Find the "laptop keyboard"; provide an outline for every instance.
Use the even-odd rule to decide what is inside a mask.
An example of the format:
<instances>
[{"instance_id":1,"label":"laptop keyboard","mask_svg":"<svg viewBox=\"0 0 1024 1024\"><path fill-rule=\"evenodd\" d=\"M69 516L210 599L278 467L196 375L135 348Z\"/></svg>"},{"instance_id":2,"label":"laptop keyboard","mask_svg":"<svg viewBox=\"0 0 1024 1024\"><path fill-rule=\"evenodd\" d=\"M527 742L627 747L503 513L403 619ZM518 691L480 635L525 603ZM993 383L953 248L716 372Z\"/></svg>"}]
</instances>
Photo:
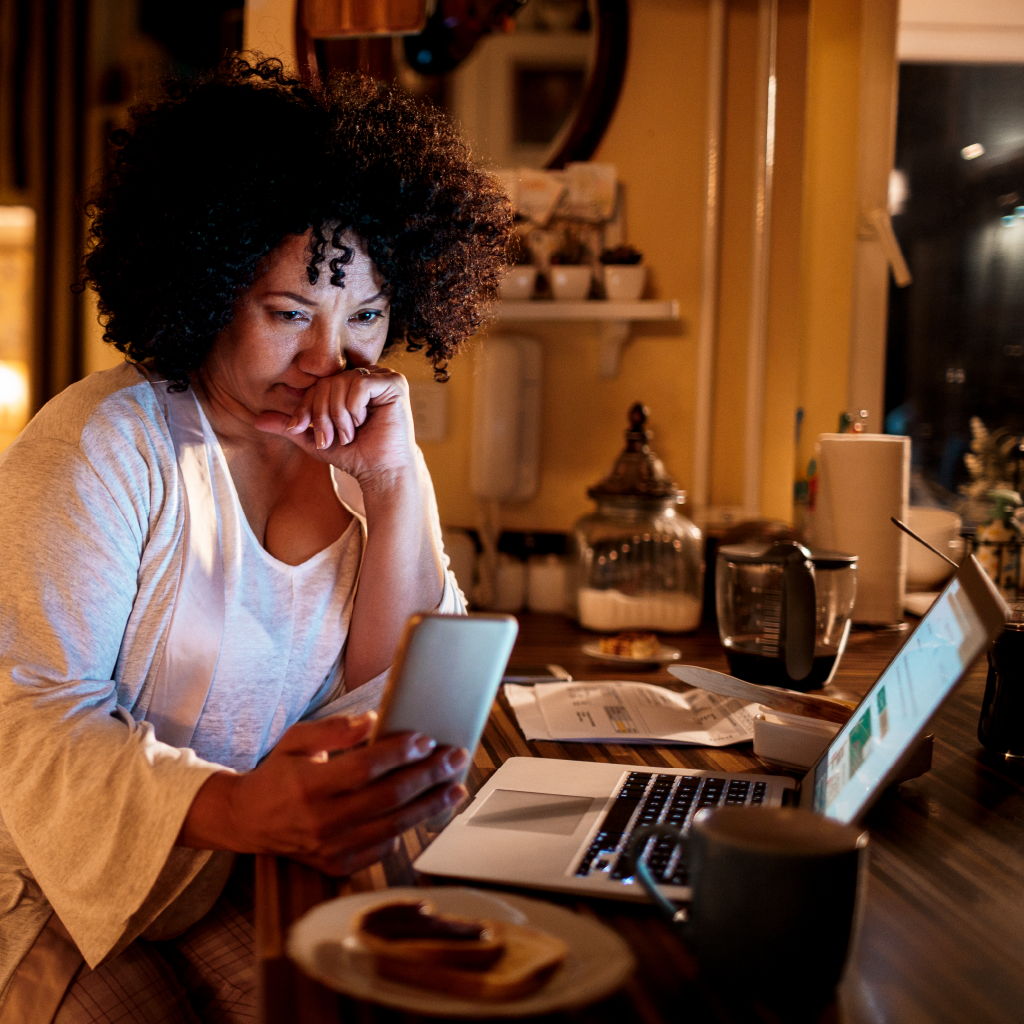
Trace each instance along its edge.
<instances>
[{"instance_id":1,"label":"laptop keyboard","mask_svg":"<svg viewBox=\"0 0 1024 1024\"><path fill-rule=\"evenodd\" d=\"M686 831L694 813L703 808L721 805L761 804L764 800L767 783L760 781L699 775L692 776L635 771L628 774L574 873L579 876L601 873L626 884L633 881L636 861L627 853L634 831L644 825L663 824ZM652 838L646 846L648 863L655 878L664 884L687 885L689 880L684 846L663 838Z\"/></svg>"}]
</instances>

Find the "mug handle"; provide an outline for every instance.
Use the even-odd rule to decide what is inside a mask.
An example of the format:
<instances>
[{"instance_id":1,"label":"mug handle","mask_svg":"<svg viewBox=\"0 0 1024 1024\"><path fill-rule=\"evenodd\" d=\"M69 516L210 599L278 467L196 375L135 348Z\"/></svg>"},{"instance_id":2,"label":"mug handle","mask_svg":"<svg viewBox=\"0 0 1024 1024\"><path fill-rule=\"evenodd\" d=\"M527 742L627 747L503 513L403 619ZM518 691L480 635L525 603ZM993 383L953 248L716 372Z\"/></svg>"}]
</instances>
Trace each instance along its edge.
<instances>
[{"instance_id":1,"label":"mug handle","mask_svg":"<svg viewBox=\"0 0 1024 1024\"><path fill-rule=\"evenodd\" d=\"M661 824L640 826L634 833L629 848L629 855L633 861L637 877L655 905L674 925L685 926L688 921L689 913L687 907L679 907L668 899L661 891L648 863L646 847L649 840L663 838L673 840L676 846L686 846L686 835L677 828Z\"/></svg>"}]
</instances>

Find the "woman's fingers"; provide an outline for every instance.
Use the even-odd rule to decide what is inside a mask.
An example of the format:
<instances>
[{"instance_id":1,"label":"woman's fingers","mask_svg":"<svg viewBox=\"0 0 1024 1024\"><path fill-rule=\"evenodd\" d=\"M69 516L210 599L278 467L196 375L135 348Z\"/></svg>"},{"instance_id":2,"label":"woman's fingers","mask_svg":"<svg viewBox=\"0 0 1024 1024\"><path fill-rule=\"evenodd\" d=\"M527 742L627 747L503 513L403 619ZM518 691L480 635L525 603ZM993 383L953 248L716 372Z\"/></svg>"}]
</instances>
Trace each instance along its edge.
<instances>
[{"instance_id":1,"label":"woman's fingers","mask_svg":"<svg viewBox=\"0 0 1024 1024\"><path fill-rule=\"evenodd\" d=\"M308 728L293 727L275 750L253 771L236 777L230 816L235 823L233 842L242 842L244 849L284 854L309 862L333 851L355 852L379 844L449 804L445 792L455 786L458 797L462 792L458 782L469 762L466 751L447 747L436 749L433 741L419 733L400 733L332 755L322 755L315 749L320 742L346 742L361 734L358 720L335 724L333 732L321 723L304 723Z\"/></svg>"},{"instance_id":2,"label":"woman's fingers","mask_svg":"<svg viewBox=\"0 0 1024 1024\"><path fill-rule=\"evenodd\" d=\"M346 875L372 864L391 853L397 848L401 834L418 824L453 808L465 800L467 792L464 786L453 782L435 787L388 815L372 819L360 825L325 838L309 854L298 858L329 874L337 876Z\"/></svg>"},{"instance_id":3,"label":"woman's fingers","mask_svg":"<svg viewBox=\"0 0 1024 1024\"><path fill-rule=\"evenodd\" d=\"M325 764L306 763L298 767L305 777L299 785L303 800L308 802L315 813L322 808L328 830L333 827L332 820L336 815L338 823L367 820L388 815L414 800L431 788L460 778L468 766L468 754L463 750L447 747L428 752L430 742L426 737L404 738L390 737L331 759Z\"/></svg>"},{"instance_id":4,"label":"woman's fingers","mask_svg":"<svg viewBox=\"0 0 1024 1024\"><path fill-rule=\"evenodd\" d=\"M303 755L325 760L329 756L351 748L369 738L376 724L377 714L374 710L358 715L332 715L316 720L296 723L285 732L275 748L275 753Z\"/></svg>"},{"instance_id":5,"label":"woman's fingers","mask_svg":"<svg viewBox=\"0 0 1024 1024\"><path fill-rule=\"evenodd\" d=\"M312 429L315 447L323 451L336 443L347 446L355 440L357 432L367 420L371 406L391 403L402 393L398 383L402 379L400 375L382 367L373 366L347 370L318 382L311 388L305 409L297 413L295 431L308 419L305 429Z\"/></svg>"}]
</instances>

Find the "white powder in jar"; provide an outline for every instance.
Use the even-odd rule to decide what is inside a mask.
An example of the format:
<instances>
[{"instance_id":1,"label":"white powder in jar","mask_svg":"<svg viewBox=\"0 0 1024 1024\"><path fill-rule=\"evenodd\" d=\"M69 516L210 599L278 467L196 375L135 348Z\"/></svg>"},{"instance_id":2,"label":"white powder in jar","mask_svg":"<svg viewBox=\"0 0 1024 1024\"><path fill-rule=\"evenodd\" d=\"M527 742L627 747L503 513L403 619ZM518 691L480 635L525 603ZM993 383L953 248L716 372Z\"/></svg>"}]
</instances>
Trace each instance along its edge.
<instances>
[{"instance_id":1,"label":"white powder in jar","mask_svg":"<svg viewBox=\"0 0 1024 1024\"><path fill-rule=\"evenodd\" d=\"M583 627L599 631L619 631L627 629L646 629L668 632L686 632L696 629L700 622L701 600L687 593L653 593L629 595L614 589L599 589L583 587L578 590L579 619Z\"/></svg>"}]
</instances>

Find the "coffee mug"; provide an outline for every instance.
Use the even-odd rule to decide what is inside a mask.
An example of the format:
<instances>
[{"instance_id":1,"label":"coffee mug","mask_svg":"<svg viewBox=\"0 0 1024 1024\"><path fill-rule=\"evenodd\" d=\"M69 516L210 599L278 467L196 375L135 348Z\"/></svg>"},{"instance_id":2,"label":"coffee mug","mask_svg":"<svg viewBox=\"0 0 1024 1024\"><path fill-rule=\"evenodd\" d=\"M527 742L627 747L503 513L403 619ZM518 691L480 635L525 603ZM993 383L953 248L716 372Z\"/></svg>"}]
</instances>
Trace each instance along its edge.
<instances>
[{"instance_id":1,"label":"coffee mug","mask_svg":"<svg viewBox=\"0 0 1024 1024\"><path fill-rule=\"evenodd\" d=\"M857 925L861 878L866 866L867 834L858 828L842 824L801 808L722 807L698 811L685 838L674 828L656 825L640 831L634 847L638 854L637 876L658 904L672 909L705 979L726 984L731 994L773 1006L816 1008L828 1003L841 977ZM692 899L688 912L677 911L664 897L644 859L659 839L683 843L688 862Z\"/></svg>"}]
</instances>

